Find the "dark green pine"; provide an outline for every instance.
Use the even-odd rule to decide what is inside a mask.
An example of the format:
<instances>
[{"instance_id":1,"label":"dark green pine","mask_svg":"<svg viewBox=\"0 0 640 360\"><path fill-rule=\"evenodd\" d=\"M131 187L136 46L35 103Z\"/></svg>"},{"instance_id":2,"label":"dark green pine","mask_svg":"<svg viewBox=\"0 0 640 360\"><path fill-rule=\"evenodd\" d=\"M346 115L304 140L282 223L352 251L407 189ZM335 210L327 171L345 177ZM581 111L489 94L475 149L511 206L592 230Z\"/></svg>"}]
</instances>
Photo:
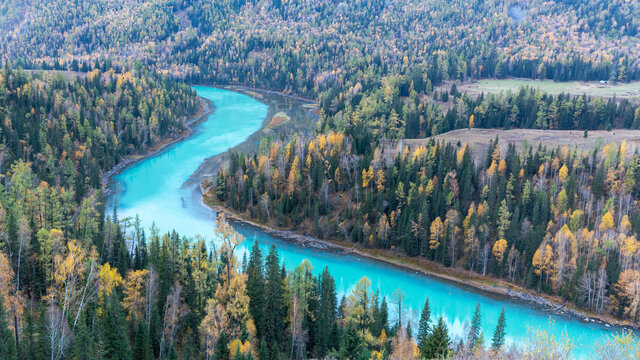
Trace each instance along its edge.
<instances>
[{"instance_id":1,"label":"dark green pine","mask_svg":"<svg viewBox=\"0 0 640 360\"><path fill-rule=\"evenodd\" d=\"M498 319L498 324L495 329L492 340L492 346L493 350L497 351L501 349L504 343L506 327L507 327L504 306Z\"/></svg>"}]
</instances>

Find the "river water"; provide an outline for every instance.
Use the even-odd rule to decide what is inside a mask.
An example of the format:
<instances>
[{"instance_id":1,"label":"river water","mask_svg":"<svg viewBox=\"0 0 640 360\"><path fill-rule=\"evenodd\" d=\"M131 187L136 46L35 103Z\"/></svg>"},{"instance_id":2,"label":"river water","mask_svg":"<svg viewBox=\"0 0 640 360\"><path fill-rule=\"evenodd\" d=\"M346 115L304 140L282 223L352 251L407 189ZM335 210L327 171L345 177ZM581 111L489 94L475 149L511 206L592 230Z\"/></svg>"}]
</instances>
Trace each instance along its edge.
<instances>
[{"instance_id":1,"label":"river water","mask_svg":"<svg viewBox=\"0 0 640 360\"><path fill-rule=\"evenodd\" d=\"M391 265L353 255L345 255L301 246L275 237L249 225L237 224L235 229L247 237L241 251L247 251L256 239L265 252L273 243L277 246L287 268L292 269L304 259L310 260L316 273L327 266L334 277L340 293L348 292L361 277L366 276L372 281L373 287L388 299L398 287L406 294L407 311L417 320L425 298L429 296L433 317L443 316L449 326L450 333L454 337L465 333L476 304L480 302L482 310L482 330L489 345L501 308L505 307L507 322L507 343L527 337L527 328L541 328L558 335L565 332L579 347L573 352L576 358L588 358L594 343L614 333L614 329L597 324L584 322L572 316L551 314L536 304L495 295L402 269ZM206 158L218 154L243 141L260 128L269 108L255 99L240 93L210 87L195 87L199 95L214 102L215 110L206 120L194 128L193 135L181 142L172 145L157 155L134 164L115 176L110 185L114 191L109 200L110 207L117 203L120 218L139 215L146 230L154 223L164 232L174 229L183 236L201 235L212 239L215 213L201 203L199 191L192 185L183 185ZM390 322L396 321L392 312Z\"/></svg>"}]
</instances>

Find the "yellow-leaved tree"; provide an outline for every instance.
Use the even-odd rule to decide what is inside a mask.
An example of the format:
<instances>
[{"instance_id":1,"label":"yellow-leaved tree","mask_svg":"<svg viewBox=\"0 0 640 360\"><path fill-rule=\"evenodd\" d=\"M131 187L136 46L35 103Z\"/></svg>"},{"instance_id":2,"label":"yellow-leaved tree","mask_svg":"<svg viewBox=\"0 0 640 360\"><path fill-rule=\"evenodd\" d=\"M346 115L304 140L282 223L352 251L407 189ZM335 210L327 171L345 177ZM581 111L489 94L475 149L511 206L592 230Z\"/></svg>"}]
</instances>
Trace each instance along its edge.
<instances>
[{"instance_id":1,"label":"yellow-leaved tree","mask_svg":"<svg viewBox=\"0 0 640 360\"><path fill-rule=\"evenodd\" d=\"M501 262L504 257L507 247L507 241L504 239L500 239L494 243L492 250L494 255L498 261L499 262Z\"/></svg>"},{"instance_id":2,"label":"yellow-leaved tree","mask_svg":"<svg viewBox=\"0 0 640 360\"><path fill-rule=\"evenodd\" d=\"M128 273L127 276L124 288L123 308L128 311L127 320L138 321L144 316L145 304L146 306L145 287L146 280L145 278L148 274L148 270L144 269L145 270L133 270Z\"/></svg>"},{"instance_id":3,"label":"yellow-leaved tree","mask_svg":"<svg viewBox=\"0 0 640 360\"><path fill-rule=\"evenodd\" d=\"M431 223L430 230L430 238L429 247L433 250L438 248L444 232L444 227L440 217L436 217L436 219Z\"/></svg>"}]
</instances>

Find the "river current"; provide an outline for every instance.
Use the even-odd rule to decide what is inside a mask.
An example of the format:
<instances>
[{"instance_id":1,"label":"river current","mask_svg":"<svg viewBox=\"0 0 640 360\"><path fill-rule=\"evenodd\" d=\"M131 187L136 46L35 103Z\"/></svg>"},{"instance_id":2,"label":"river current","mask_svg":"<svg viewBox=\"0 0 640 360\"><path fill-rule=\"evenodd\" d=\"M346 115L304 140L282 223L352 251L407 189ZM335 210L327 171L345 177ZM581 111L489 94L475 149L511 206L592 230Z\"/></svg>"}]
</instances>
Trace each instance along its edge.
<instances>
[{"instance_id":1,"label":"river current","mask_svg":"<svg viewBox=\"0 0 640 360\"><path fill-rule=\"evenodd\" d=\"M348 292L361 277L366 276L371 280L373 287L389 300L392 293L400 287L406 295L406 314L417 321L426 297L430 299L433 321L439 316L444 317L454 338L465 333L477 302L482 305L482 328L486 344L490 342L501 308L505 308L507 323L507 343L526 338L528 328L540 328L559 336L565 332L578 345L573 355L579 358L589 358L594 344L606 336L614 334L615 329L592 323L588 323L571 316L552 313L536 304L492 294L406 270L384 263L349 254L344 255L333 252L304 247L275 237L249 225L233 224L248 239L240 246L246 252L256 239L265 252L273 243L277 246L287 269L292 269L304 259L308 259L318 274L326 265L334 277L340 294ZM215 109L208 119L195 127L192 135L183 141L171 145L158 154L129 166L113 178L110 187L114 190L108 201L110 207L117 203L120 218L139 215L146 230L154 223L163 232L174 229L181 235L190 237L197 234L212 239L215 212L202 203L197 185L185 185L188 179L206 158L219 154L244 141L261 127L269 109L266 105L245 94L211 87L195 87L198 95L213 102ZM391 312L390 321L395 322L395 314Z\"/></svg>"}]
</instances>

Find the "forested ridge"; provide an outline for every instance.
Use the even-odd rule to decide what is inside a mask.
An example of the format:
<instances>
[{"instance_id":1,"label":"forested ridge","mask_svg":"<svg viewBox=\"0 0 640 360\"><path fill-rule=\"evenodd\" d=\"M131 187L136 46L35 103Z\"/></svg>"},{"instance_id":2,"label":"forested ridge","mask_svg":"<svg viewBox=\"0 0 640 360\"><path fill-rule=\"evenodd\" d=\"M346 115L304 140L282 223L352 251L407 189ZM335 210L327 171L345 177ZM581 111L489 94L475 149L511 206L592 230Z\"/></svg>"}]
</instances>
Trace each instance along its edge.
<instances>
[{"instance_id":1,"label":"forested ridge","mask_svg":"<svg viewBox=\"0 0 640 360\"><path fill-rule=\"evenodd\" d=\"M195 83L235 84L281 91L320 100L322 107L321 118L335 130L345 131L350 122L360 122L365 130L387 138L423 137L465 126L470 115L474 113L478 127L528 127L557 129L638 128L637 115L626 100L614 111L616 100L583 99L571 104L568 96L549 96L539 93L522 92L517 95L492 95L475 100L452 89L451 94L433 90L445 81L466 81L485 78L519 77L557 80L605 80L623 82L639 78L637 35L640 9L636 1L531 1L527 2L465 1L336 2L320 0L310 2L254 1L231 1L129 0L125 1L53 0L38 2L11 0L3 5L6 16L0 24L5 30L0 46L4 51L3 62L26 68L54 69L87 72L97 67L106 72L112 64L145 69ZM582 119L581 110L591 105L598 108L589 119ZM561 119L568 115L581 119Z\"/></svg>"},{"instance_id":2,"label":"forested ridge","mask_svg":"<svg viewBox=\"0 0 640 360\"><path fill-rule=\"evenodd\" d=\"M5 59L45 61L58 58L76 58L102 56L111 53L121 60L139 60L180 75L212 80L251 83L308 92L326 82L352 81L367 75L409 71L413 68L433 69L440 77L463 79L469 77L513 76L589 80L616 78L624 81L638 77L637 57L638 3L626 1L535 1L523 2L483 1L375 2L339 2L320 0L309 2L266 1L138 0L94 2L87 0L52 0L45 2L9 0L0 8L6 15L3 21ZM513 7L519 9L523 16L514 16Z\"/></svg>"}]
</instances>

